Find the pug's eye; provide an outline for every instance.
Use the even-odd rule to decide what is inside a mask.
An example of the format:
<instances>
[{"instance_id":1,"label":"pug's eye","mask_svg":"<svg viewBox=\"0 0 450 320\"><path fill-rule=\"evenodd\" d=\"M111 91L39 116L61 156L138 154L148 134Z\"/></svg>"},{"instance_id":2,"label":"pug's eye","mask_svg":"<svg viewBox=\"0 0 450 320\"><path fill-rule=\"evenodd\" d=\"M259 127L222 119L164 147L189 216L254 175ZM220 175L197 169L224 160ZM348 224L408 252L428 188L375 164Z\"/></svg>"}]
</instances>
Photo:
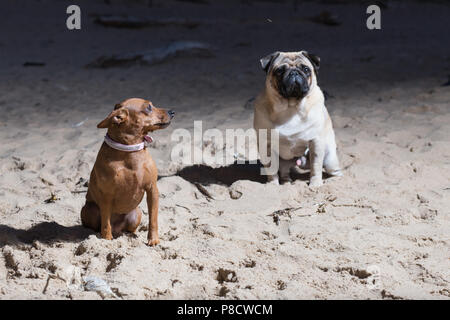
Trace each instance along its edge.
<instances>
[{"instance_id":1,"label":"pug's eye","mask_svg":"<svg viewBox=\"0 0 450 320\"><path fill-rule=\"evenodd\" d=\"M310 68L306 66L302 66L302 70L305 74L309 74L310 72Z\"/></svg>"},{"instance_id":2,"label":"pug's eye","mask_svg":"<svg viewBox=\"0 0 450 320\"><path fill-rule=\"evenodd\" d=\"M149 104L146 110L146 111L151 112L152 110L152 106Z\"/></svg>"},{"instance_id":3,"label":"pug's eye","mask_svg":"<svg viewBox=\"0 0 450 320\"><path fill-rule=\"evenodd\" d=\"M275 73L278 75L282 75L284 73L285 69L284 67L281 67L277 69L276 68Z\"/></svg>"}]
</instances>

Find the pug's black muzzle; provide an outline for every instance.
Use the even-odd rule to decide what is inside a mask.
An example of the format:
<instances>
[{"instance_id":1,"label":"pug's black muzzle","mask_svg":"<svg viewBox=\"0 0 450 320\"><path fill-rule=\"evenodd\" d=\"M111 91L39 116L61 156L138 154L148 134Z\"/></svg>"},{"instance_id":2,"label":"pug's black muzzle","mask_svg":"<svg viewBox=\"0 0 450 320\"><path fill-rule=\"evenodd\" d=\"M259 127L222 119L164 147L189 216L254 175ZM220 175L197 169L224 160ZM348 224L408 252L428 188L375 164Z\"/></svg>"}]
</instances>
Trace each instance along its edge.
<instances>
[{"instance_id":1,"label":"pug's black muzzle","mask_svg":"<svg viewBox=\"0 0 450 320\"><path fill-rule=\"evenodd\" d=\"M285 98L300 98L306 95L309 90L309 87L307 78L302 72L297 69L291 69L286 72L279 80L279 91L281 95Z\"/></svg>"}]
</instances>

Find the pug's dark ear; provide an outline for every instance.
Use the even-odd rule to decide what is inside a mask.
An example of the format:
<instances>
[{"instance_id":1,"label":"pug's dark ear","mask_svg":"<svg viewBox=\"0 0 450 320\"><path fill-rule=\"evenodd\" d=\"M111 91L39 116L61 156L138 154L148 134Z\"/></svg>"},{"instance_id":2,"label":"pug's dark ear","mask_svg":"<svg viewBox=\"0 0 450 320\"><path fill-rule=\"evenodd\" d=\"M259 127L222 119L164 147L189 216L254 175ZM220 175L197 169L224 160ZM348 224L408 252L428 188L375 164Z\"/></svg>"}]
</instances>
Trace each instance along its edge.
<instances>
[{"instance_id":1,"label":"pug's dark ear","mask_svg":"<svg viewBox=\"0 0 450 320\"><path fill-rule=\"evenodd\" d=\"M317 56L313 54L308 53L307 51L304 51L302 52L305 57L309 59L313 66L314 70L317 76L320 65L320 57Z\"/></svg>"},{"instance_id":2,"label":"pug's dark ear","mask_svg":"<svg viewBox=\"0 0 450 320\"><path fill-rule=\"evenodd\" d=\"M119 107L119 108L113 111L102 121L97 125L97 128L109 128L113 125L119 125L127 120L129 113L128 109Z\"/></svg>"},{"instance_id":3,"label":"pug's dark ear","mask_svg":"<svg viewBox=\"0 0 450 320\"><path fill-rule=\"evenodd\" d=\"M262 69L267 73L271 66L273 62L280 54L281 53L277 51L262 58L260 61Z\"/></svg>"},{"instance_id":4,"label":"pug's dark ear","mask_svg":"<svg viewBox=\"0 0 450 320\"><path fill-rule=\"evenodd\" d=\"M115 104L114 110L116 110L122 107L122 104L120 103L116 103L118 104Z\"/></svg>"}]
</instances>

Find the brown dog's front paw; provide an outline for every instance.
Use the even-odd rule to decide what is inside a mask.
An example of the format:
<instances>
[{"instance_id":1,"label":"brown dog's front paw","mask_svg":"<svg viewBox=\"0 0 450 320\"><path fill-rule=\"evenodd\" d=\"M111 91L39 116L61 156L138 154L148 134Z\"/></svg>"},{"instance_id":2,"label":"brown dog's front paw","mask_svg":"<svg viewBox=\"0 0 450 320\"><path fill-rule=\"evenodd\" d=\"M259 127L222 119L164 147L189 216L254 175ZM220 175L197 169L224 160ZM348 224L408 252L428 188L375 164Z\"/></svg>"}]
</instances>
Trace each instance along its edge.
<instances>
[{"instance_id":1,"label":"brown dog's front paw","mask_svg":"<svg viewBox=\"0 0 450 320\"><path fill-rule=\"evenodd\" d=\"M102 239L111 240L113 239L113 237L111 233L107 234L102 234L101 237Z\"/></svg>"},{"instance_id":2,"label":"brown dog's front paw","mask_svg":"<svg viewBox=\"0 0 450 320\"><path fill-rule=\"evenodd\" d=\"M149 239L147 245L151 246L155 246L160 243L160 242L159 238L154 238L156 239Z\"/></svg>"},{"instance_id":3,"label":"brown dog's front paw","mask_svg":"<svg viewBox=\"0 0 450 320\"><path fill-rule=\"evenodd\" d=\"M102 239L111 240L113 239L112 232L113 231L109 228L105 228L105 229L101 231L101 237Z\"/></svg>"}]
</instances>

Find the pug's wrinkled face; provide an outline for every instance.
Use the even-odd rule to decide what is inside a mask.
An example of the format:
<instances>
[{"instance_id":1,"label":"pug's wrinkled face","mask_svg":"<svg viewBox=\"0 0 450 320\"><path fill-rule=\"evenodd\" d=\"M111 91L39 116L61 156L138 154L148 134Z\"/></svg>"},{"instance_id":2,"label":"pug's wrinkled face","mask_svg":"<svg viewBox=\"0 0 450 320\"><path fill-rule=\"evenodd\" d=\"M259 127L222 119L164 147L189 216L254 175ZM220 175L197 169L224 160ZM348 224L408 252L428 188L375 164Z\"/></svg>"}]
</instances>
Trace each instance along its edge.
<instances>
[{"instance_id":1,"label":"pug's wrinkled face","mask_svg":"<svg viewBox=\"0 0 450 320\"><path fill-rule=\"evenodd\" d=\"M305 51L301 51L297 52L275 52L265 57L260 60L262 68L266 71L267 77L267 85L274 89L281 97L288 99L293 98L300 99L306 96L310 90L316 83L316 78L320 62L320 58Z\"/></svg>"}]
</instances>

